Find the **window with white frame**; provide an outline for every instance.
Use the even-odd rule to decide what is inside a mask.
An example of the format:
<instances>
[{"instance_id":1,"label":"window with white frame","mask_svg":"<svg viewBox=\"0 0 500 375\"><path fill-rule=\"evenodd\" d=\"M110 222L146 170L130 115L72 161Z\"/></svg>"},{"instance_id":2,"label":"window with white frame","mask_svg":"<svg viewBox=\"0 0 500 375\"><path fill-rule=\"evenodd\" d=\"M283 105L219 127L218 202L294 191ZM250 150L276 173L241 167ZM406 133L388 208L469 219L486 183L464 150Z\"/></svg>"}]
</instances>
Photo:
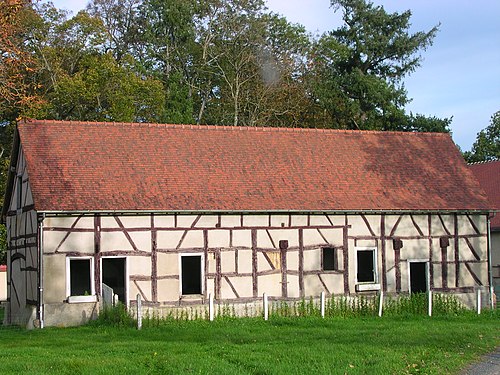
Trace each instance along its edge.
<instances>
[{"instance_id":1,"label":"window with white frame","mask_svg":"<svg viewBox=\"0 0 500 375\"><path fill-rule=\"evenodd\" d=\"M377 268L377 253L376 248L356 248L356 279L357 283L378 283Z\"/></svg>"},{"instance_id":2,"label":"window with white frame","mask_svg":"<svg viewBox=\"0 0 500 375\"><path fill-rule=\"evenodd\" d=\"M66 290L67 288L67 296L69 301L84 301L89 302L95 300L95 295L93 279L94 277L94 265L92 257L68 257L66 265L67 277Z\"/></svg>"},{"instance_id":3,"label":"window with white frame","mask_svg":"<svg viewBox=\"0 0 500 375\"><path fill-rule=\"evenodd\" d=\"M202 255L194 254L182 254L180 258L181 274L181 295L197 295L202 294L202 283L203 277L202 269L203 259Z\"/></svg>"}]
</instances>

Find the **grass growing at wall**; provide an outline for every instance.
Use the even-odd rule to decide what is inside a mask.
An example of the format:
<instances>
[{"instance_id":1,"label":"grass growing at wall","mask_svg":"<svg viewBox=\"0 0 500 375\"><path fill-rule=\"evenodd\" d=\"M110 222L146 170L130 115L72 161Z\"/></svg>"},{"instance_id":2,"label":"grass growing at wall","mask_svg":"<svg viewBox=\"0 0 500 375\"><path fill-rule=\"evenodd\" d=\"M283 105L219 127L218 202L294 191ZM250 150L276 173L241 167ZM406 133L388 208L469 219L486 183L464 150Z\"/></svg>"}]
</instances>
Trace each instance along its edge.
<instances>
[{"instance_id":1,"label":"grass growing at wall","mask_svg":"<svg viewBox=\"0 0 500 375\"><path fill-rule=\"evenodd\" d=\"M106 307L101 310L97 319L89 323L90 325L95 326L103 326L126 327L136 327L136 321L129 312L124 304L119 303L113 307Z\"/></svg>"},{"instance_id":2,"label":"grass growing at wall","mask_svg":"<svg viewBox=\"0 0 500 375\"><path fill-rule=\"evenodd\" d=\"M126 326L93 325L67 329L48 328L41 330L1 329L0 347L2 358L1 373L59 373L63 374L152 373L178 374L183 373L220 374L301 374L305 373L330 374L452 374L482 354L500 345L499 328L499 316L497 312L485 312L479 316L471 314L430 318L425 316L397 317L365 317L347 318L333 317L322 319L314 316L285 318L275 316L266 322L259 318L221 319L211 322L204 320L191 321L167 319L157 326L138 331ZM307 309L308 300L303 307Z\"/></svg>"},{"instance_id":3,"label":"grass growing at wall","mask_svg":"<svg viewBox=\"0 0 500 375\"><path fill-rule=\"evenodd\" d=\"M333 296L325 301L325 317L362 317L377 316L379 309L379 297L374 295L372 296L358 296L354 297L340 296ZM383 306L383 316L403 316L420 315L424 316L428 314L428 294L424 293L419 293L406 296L386 297ZM298 302L289 303L282 301L271 303L270 315L280 317L293 317L320 316L320 301L311 299L307 300L304 299ZM448 315L469 314L471 311L464 306L455 296L450 295L432 294L433 306L432 312L433 316Z\"/></svg>"}]
</instances>

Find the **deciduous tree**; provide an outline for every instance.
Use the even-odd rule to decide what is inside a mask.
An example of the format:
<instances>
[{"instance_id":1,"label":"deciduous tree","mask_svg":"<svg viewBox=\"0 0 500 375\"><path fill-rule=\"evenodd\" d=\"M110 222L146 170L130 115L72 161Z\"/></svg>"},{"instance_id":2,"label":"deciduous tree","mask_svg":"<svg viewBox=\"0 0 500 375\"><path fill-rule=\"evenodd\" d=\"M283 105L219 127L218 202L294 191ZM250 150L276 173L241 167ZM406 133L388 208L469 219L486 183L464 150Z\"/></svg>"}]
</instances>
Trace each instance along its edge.
<instances>
[{"instance_id":1,"label":"deciduous tree","mask_svg":"<svg viewBox=\"0 0 500 375\"><path fill-rule=\"evenodd\" d=\"M478 133L476 140L473 145L471 151L467 151L464 153L464 157L469 163L476 162L496 160L500 160L500 111L497 111L491 118L490 125Z\"/></svg>"}]
</instances>

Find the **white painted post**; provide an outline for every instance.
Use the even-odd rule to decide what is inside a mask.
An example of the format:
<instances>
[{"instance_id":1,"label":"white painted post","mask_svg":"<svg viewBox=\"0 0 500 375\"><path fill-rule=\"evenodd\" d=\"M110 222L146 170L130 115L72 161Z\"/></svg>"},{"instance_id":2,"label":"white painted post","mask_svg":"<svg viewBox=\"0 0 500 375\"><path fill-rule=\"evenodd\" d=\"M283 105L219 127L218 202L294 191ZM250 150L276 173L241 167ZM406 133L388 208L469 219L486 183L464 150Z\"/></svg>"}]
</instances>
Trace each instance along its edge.
<instances>
[{"instance_id":1,"label":"white painted post","mask_svg":"<svg viewBox=\"0 0 500 375\"><path fill-rule=\"evenodd\" d=\"M209 293L209 320L212 321L214 320L214 304L213 297L212 293Z\"/></svg>"},{"instance_id":2,"label":"white painted post","mask_svg":"<svg viewBox=\"0 0 500 375\"><path fill-rule=\"evenodd\" d=\"M267 293L263 293L263 300L264 316L264 320L267 321L268 319L268 298L266 294Z\"/></svg>"},{"instance_id":3,"label":"white painted post","mask_svg":"<svg viewBox=\"0 0 500 375\"><path fill-rule=\"evenodd\" d=\"M138 293L136 298L137 304L137 329L140 330L141 330L142 326L142 306L141 295L139 294Z\"/></svg>"},{"instance_id":4,"label":"white painted post","mask_svg":"<svg viewBox=\"0 0 500 375\"><path fill-rule=\"evenodd\" d=\"M113 306L117 306L119 301L119 298L117 294L113 294Z\"/></svg>"},{"instance_id":5,"label":"white painted post","mask_svg":"<svg viewBox=\"0 0 500 375\"><path fill-rule=\"evenodd\" d=\"M320 297L320 303L321 317L324 318L325 316L325 293L326 292L322 291Z\"/></svg>"},{"instance_id":6,"label":"white painted post","mask_svg":"<svg viewBox=\"0 0 500 375\"><path fill-rule=\"evenodd\" d=\"M495 308L494 299L494 287L492 286L490 286L490 308L493 310Z\"/></svg>"},{"instance_id":7,"label":"white painted post","mask_svg":"<svg viewBox=\"0 0 500 375\"><path fill-rule=\"evenodd\" d=\"M432 292L430 289L428 292L428 316L431 317L432 315Z\"/></svg>"},{"instance_id":8,"label":"white painted post","mask_svg":"<svg viewBox=\"0 0 500 375\"><path fill-rule=\"evenodd\" d=\"M480 315L481 313L481 290L479 289L477 289L477 314Z\"/></svg>"},{"instance_id":9,"label":"white painted post","mask_svg":"<svg viewBox=\"0 0 500 375\"><path fill-rule=\"evenodd\" d=\"M382 316L383 306L383 291L380 291L379 302L379 307L378 316L380 317Z\"/></svg>"}]
</instances>

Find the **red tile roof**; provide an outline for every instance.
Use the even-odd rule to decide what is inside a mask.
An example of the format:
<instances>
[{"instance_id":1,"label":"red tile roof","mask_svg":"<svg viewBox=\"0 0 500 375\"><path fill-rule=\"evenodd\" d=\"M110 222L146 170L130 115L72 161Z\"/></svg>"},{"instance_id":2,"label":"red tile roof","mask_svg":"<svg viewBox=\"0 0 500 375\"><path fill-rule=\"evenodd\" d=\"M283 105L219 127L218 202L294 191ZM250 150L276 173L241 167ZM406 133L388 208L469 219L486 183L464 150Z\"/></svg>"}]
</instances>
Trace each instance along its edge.
<instances>
[{"instance_id":1,"label":"red tile roof","mask_svg":"<svg viewBox=\"0 0 500 375\"><path fill-rule=\"evenodd\" d=\"M477 183L448 134L299 129L227 127L117 123L85 123L30 120L18 126L36 207L40 211L126 210L261 211L286 210L487 210L488 204Z\"/></svg>"},{"instance_id":2,"label":"red tile roof","mask_svg":"<svg viewBox=\"0 0 500 375\"><path fill-rule=\"evenodd\" d=\"M480 163L470 164L469 167L477 178L481 186L486 193L491 204L490 205L500 211L500 160L497 161L493 161ZM500 230L500 213L499 211L491 221L491 229Z\"/></svg>"}]
</instances>

